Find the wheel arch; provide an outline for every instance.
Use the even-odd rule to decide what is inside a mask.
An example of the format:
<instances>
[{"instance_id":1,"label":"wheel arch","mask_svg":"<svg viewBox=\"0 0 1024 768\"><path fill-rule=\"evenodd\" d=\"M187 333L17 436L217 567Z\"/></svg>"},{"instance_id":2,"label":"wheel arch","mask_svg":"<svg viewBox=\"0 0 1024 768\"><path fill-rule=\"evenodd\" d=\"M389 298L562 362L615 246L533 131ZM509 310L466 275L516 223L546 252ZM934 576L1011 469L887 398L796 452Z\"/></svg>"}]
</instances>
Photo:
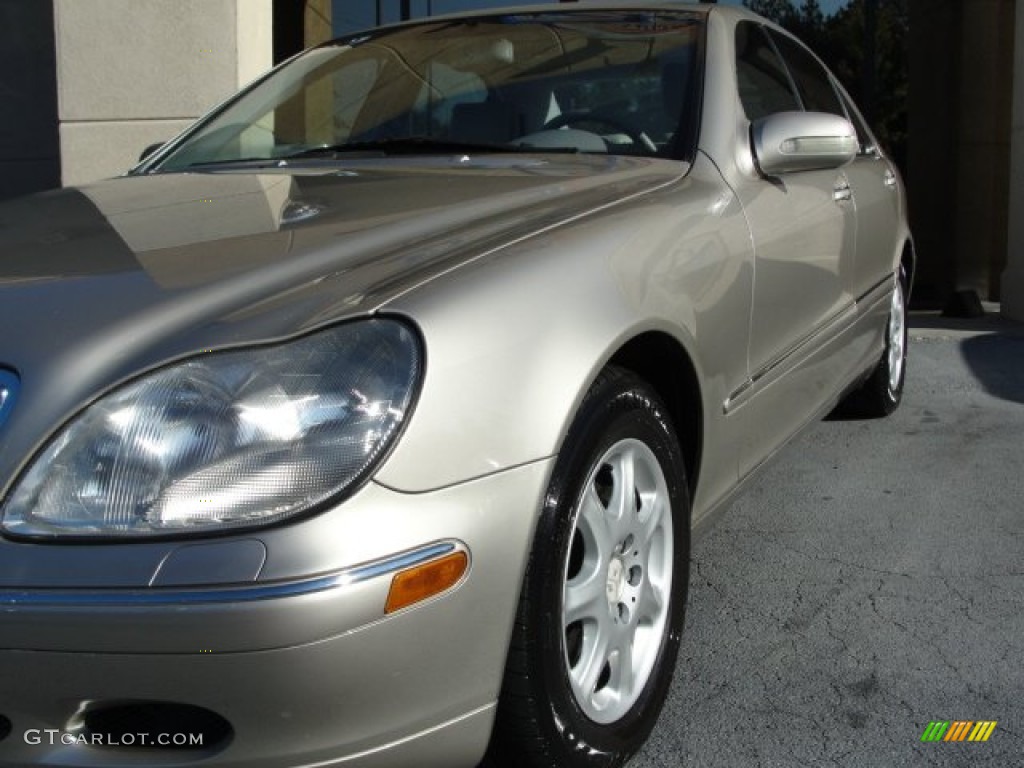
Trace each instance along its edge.
<instances>
[{"instance_id":1,"label":"wheel arch","mask_svg":"<svg viewBox=\"0 0 1024 768\"><path fill-rule=\"evenodd\" d=\"M912 293L916 268L916 252L912 238L908 236L904 243L900 258L899 266L902 268L906 278L907 296L908 300Z\"/></svg>"},{"instance_id":2,"label":"wheel arch","mask_svg":"<svg viewBox=\"0 0 1024 768\"><path fill-rule=\"evenodd\" d=\"M703 419L702 398L695 366L683 345L670 335L659 331L647 331L628 340L612 355L607 364L626 369L640 377L653 388L666 407L682 451L687 470L687 483L691 499L694 498L700 472L703 444Z\"/></svg>"}]
</instances>

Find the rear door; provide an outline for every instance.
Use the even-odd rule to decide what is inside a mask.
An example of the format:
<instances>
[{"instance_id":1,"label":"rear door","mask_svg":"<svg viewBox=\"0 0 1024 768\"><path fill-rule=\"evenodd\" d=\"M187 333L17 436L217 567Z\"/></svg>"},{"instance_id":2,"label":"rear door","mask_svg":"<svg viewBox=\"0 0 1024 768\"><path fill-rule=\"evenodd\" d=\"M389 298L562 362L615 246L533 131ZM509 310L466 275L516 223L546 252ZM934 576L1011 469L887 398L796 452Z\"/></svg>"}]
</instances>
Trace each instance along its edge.
<instances>
[{"instance_id":1,"label":"rear door","mask_svg":"<svg viewBox=\"0 0 1024 768\"><path fill-rule=\"evenodd\" d=\"M845 93L840 93L850 120L857 130L860 147L857 159L844 170L849 180L858 217L857 234L857 250L851 289L854 296L858 301L865 299L874 288L891 280L893 267L901 242L898 238L901 201L898 178L892 162L883 155L859 112Z\"/></svg>"}]
</instances>

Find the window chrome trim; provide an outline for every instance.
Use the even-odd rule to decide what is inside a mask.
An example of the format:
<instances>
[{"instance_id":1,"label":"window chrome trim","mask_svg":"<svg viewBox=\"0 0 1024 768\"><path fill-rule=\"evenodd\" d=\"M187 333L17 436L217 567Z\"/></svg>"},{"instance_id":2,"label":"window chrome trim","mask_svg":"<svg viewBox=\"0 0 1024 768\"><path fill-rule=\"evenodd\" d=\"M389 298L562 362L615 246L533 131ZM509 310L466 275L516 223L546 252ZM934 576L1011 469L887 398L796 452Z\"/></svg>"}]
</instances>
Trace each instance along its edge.
<instances>
[{"instance_id":1,"label":"window chrome trim","mask_svg":"<svg viewBox=\"0 0 1024 768\"><path fill-rule=\"evenodd\" d=\"M77 608L96 606L146 607L164 605L186 605L240 603L298 597L346 587L393 574L457 551L469 552L463 543L453 540L445 540L325 575L279 582L231 587L169 588L127 589L0 589L0 607L31 607L69 606Z\"/></svg>"}]
</instances>

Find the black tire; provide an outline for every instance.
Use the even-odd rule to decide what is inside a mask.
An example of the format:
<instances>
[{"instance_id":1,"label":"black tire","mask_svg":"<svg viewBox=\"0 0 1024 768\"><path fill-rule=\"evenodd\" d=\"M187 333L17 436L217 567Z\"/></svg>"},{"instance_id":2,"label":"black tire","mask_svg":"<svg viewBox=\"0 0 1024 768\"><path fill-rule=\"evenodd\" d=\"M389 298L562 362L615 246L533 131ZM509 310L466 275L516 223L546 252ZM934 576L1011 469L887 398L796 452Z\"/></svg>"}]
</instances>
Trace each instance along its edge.
<instances>
[{"instance_id":1,"label":"black tire","mask_svg":"<svg viewBox=\"0 0 1024 768\"><path fill-rule=\"evenodd\" d=\"M902 267L897 275L889 319L887 324L885 343L882 355L875 369L862 385L841 404L840 413L865 418L880 418L888 416L894 412L901 402L905 381L908 340L907 321L907 280ZM901 345L895 356L891 354L895 340ZM893 376L893 364L899 365L898 375ZM894 327L894 323L898 323L898 328Z\"/></svg>"},{"instance_id":2,"label":"black tire","mask_svg":"<svg viewBox=\"0 0 1024 768\"><path fill-rule=\"evenodd\" d=\"M666 411L651 388L633 374L610 367L595 380L572 423L552 474L526 571L486 765L521 768L609 768L622 765L643 744L655 724L671 682L681 636L688 585L690 530L690 510L684 462ZM628 676L610 666L628 654L613 651L606 661L597 650L584 656L584 647L599 648L602 626L610 627L616 642L633 654ZM569 622L564 595L593 592L602 573L604 592L585 603L598 619ZM608 513L606 545L619 540L625 545L603 550L611 557L590 557L600 549L594 523ZM632 488L617 496L617 479L632 472ZM582 671L598 669L602 669L591 694ZM578 671L571 682L570 666ZM624 511L616 518L613 507Z\"/></svg>"}]
</instances>

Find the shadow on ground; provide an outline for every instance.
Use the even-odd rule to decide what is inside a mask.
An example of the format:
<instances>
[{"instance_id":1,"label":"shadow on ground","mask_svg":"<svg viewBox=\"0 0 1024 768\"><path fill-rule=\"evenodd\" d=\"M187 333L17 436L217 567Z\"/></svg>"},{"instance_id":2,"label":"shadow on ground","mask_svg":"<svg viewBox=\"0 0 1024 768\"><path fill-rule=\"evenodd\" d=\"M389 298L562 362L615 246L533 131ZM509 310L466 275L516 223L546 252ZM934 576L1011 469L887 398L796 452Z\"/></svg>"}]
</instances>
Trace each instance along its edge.
<instances>
[{"instance_id":1,"label":"shadow on ground","mask_svg":"<svg viewBox=\"0 0 1024 768\"><path fill-rule=\"evenodd\" d=\"M991 316L974 323L912 316L906 390L900 408L888 419L820 422L790 446L753 482L709 534L694 545L686 631L670 695L653 735L628 768L763 768L931 766L949 768L1024 765L1024 666L1024 573L1020 557L1024 543L1024 475L1019 468L1024 419L1024 329ZM923 743L920 738L932 720L999 721L988 743Z\"/></svg>"},{"instance_id":2,"label":"shadow on ground","mask_svg":"<svg viewBox=\"0 0 1024 768\"><path fill-rule=\"evenodd\" d=\"M1001 333L993 333L968 337L960 342L960 350L970 371L989 394L1002 399L1024 404L1024 336Z\"/></svg>"}]
</instances>

